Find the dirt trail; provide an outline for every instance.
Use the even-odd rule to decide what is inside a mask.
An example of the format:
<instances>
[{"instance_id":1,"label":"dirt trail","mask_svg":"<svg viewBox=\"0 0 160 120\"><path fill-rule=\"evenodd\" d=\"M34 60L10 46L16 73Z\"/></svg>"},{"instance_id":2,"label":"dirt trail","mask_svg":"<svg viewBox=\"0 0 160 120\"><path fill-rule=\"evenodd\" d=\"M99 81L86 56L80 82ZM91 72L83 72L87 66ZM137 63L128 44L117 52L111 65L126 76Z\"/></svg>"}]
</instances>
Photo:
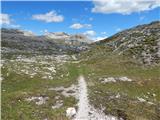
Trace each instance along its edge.
<instances>
[{"instance_id":1,"label":"dirt trail","mask_svg":"<svg viewBox=\"0 0 160 120\"><path fill-rule=\"evenodd\" d=\"M83 76L81 75L78 79L79 84L79 88L78 99L79 99L78 106L78 110L76 116L74 120L118 120L115 117L111 116L107 116L101 111L99 111L95 109L89 104L88 95L87 85L85 80Z\"/></svg>"},{"instance_id":2,"label":"dirt trail","mask_svg":"<svg viewBox=\"0 0 160 120\"><path fill-rule=\"evenodd\" d=\"M88 119L89 115L88 115L90 110L89 107L88 95L87 90L87 86L83 76L81 76L78 78L79 86L79 92L78 99L79 97L78 107L78 111L76 116L76 120L83 119Z\"/></svg>"}]
</instances>

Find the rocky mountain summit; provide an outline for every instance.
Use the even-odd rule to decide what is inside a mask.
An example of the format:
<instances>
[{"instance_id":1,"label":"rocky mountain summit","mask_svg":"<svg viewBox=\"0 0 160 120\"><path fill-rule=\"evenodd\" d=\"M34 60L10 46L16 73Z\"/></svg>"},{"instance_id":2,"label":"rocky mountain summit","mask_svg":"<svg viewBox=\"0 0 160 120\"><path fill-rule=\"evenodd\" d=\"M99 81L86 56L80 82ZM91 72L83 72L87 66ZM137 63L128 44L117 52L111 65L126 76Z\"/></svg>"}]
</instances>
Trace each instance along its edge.
<instances>
[{"instance_id":1,"label":"rocky mountain summit","mask_svg":"<svg viewBox=\"0 0 160 120\"><path fill-rule=\"evenodd\" d=\"M146 64L159 63L160 61L160 21L156 21L149 24L140 25L132 28L130 29L125 30L114 35L101 41L96 42L97 45L106 46L111 48L113 53L117 53L120 55L128 55L138 60L142 63Z\"/></svg>"},{"instance_id":2,"label":"rocky mountain summit","mask_svg":"<svg viewBox=\"0 0 160 120\"><path fill-rule=\"evenodd\" d=\"M71 45L76 45L74 46L78 45L85 44L89 44L93 41L91 40L86 36L82 34L68 34L64 32L60 32L52 33L48 32L46 33L45 33L44 37L51 39L58 43L63 43Z\"/></svg>"},{"instance_id":3,"label":"rocky mountain summit","mask_svg":"<svg viewBox=\"0 0 160 120\"><path fill-rule=\"evenodd\" d=\"M48 38L55 39L64 39L68 37L70 36L66 33L64 32L55 32L57 33L50 32L46 32L44 36Z\"/></svg>"}]
</instances>

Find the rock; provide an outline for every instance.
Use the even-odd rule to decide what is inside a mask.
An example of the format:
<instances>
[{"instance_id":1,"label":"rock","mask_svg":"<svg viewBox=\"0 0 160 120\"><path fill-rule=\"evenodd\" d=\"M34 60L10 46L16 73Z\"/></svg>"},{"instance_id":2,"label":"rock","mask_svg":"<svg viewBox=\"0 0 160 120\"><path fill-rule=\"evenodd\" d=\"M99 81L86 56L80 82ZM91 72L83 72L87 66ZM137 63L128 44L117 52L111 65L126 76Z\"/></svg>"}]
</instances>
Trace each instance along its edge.
<instances>
[{"instance_id":1,"label":"rock","mask_svg":"<svg viewBox=\"0 0 160 120\"><path fill-rule=\"evenodd\" d=\"M148 104L153 105L155 104L152 102L147 102Z\"/></svg>"},{"instance_id":2,"label":"rock","mask_svg":"<svg viewBox=\"0 0 160 120\"><path fill-rule=\"evenodd\" d=\"M41 97L32 97L26 98L26 101L30 101L28 102L34 101L36 105L41 105L46 103L46 102L49 98L50 97L45 97L39 96Z\"/></svg>"},{"instance_id":3,"label":"rock","mask_svg":"<svg viewBox=\"0 0 160 120\"><path fill-rule=\"evenodd\" d=\"M132 80L126 77L119 77L119 80L122 81L132 81Z\"/></svg>"},{"instance_id":4,"label":"rock","mask_svg":"<svg viewBox=\"0 0 160 120\"><path fill-rule=\"evenodd\" d=\"M120 98L120 94L119 93L114 97L116 98Z\"/></svg>"},{"instance_id":5,"label":"rock","mask_svg":"<svg viewBox=\"0 0 160 120\"><path fill-rule=\"evenodd\" d=\"M136 61L137 62L146 65L150 65L160 63L160 38L159 40L160 36L160 21L155 21L149 24L139 25L135 27L122 31L112 36L100 41L95 42L94 44L97 45L102 46L106 46L106 48L110 47L112 50L112 52L117 54L118 55L127 55L135 59ZM99 54L98 50L95 54Z\"/></svg>"},{"instance_id":6,"label":"rock","mask_svg":"<svg viewBox=\"0 0 160 120\"><path fill-rule=\"evenodd\" d=\"M142 98L138 97L136 98L141 102L146 102L146 100Z\"/></svg>"},{"instance_id":7,"label":"rock","mask_svg":"<svg viewBox=\"0 0 160 120\"><path fill-rule=\"evenodd\" d=\"M63 100L56 101L56 103L53 107L52 105L52 109L56 109L62 107L63 105Z\"/></svg>"},{"instance_id":8,"label":"rock","mask_svg":"<svg viewBox=\"0 0 160 120\"><path fill-rule=\"evenodd\" d=\"M74 107L71 107L67 108L66 112L66 116L72 118L70 117L74 117L76 114L76 109Z\"/></svg>"},{"instance_id":9,"label":"rock","mask_svg":"<svg viewBox=\"0 0 160 120\"><path fill-rule=\"evenodd\" d=\"M155 95L157 94L153 93L153 97L157 96Z\"/></svg>"},{"instance_id":10,"label":"rock","mask_svg":"<svg viewBox=\"0 0 160 120\"><path fill-rule=\"evenodd\" d=\"M2 77L0 77L0 81L1 81L5 78Z\"/></svg>"},{"instance_id":11,"label":"rock","mask_svg":"<svg viewBox=\"0 0 160 120\"><path fill-rule=\"evenodd\" d=\"M106 78L102 78L99 80L103 80L100 82L105 83L112 82L116 82L116 81L114 77L110 77Z\"/></svg>"},{"instance_id":12,"label":"rock","mask_svg":"<svg viewBox=\"0 0 160 120\"><path fill-rule=\"evenodd\" d=\"M104 78L100 78L101 83L115 82L120 81L132 81L132 79L128 79L130 78L123 76L125 77L118 77L116 78L112 77Z\"/></svg>"}]
</instances>

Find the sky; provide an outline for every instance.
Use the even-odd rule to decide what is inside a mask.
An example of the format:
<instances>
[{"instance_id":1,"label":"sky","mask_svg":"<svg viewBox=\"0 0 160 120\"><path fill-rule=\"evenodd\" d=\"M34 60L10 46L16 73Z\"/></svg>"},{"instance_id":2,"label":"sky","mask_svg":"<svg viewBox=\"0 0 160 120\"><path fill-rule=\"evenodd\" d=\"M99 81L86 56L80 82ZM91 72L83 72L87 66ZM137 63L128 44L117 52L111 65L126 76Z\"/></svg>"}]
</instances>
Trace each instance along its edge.
<instances>
[{"instance_id":1,"label":"sky","mask_svg":"<svg viewBox=\"0 0 160 120\"><path fill-rule=\"evenodd\" d=\"M69 34L80 34L78 33L84 34L93 39L97 40L105 38L113 35L118 32L132 27L140 24L144 24L149 23L153 21L160 20L160 0L101 0L97 1L41 1L38 2L34 1L1 1L1 8L0 21L1 27L14 28L29 31L35 34L40 35L44 34L47 32L65 32Z\"/></svg>"}]
</instances>

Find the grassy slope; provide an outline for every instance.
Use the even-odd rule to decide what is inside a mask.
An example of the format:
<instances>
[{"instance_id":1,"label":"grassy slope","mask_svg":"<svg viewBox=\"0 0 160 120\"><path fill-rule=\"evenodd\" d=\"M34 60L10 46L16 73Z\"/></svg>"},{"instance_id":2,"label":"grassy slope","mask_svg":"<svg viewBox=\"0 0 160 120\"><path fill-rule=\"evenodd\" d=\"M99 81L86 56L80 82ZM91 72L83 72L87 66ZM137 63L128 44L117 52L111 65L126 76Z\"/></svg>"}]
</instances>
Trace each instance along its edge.
<instances>
[{"instance_id":1,"label":"grassy slope","mask_svg":"<svg viewBox=\"0 0 160 120\"><path fill-rule=\"evenodd\" d=\"M71 97L65 97L58 92L54 91L50 91L47 89L53 87L62 86L67 87L74 83L76 83L76 79L79 73L77 70L76 66L68 63L65 64L57 70L57 75L51 80L43 79L39 76L38 75L32 78L31 79L28 75L22 74L18 74L12 70L8 70L14 68L14 64L10 63L10 65L8 62L8 64L2 67L2 72L4 80L2 82L2 119L5 120L13 120L17 119L30 120L36 120L48 118L49 119L55 119L55 118L59 119L62 117L63 119L67 119L65 116L65 111L67 107L69 107L74 106L76 102L75 98ZM33 102L29 102L24 99L32 96L44 96L49 97L49 99L46 103L46 104L41 105L37 105ZM60 96L60 97L64 102L64 104L62 108L52 110L51 106L56 102L55 97L56 96ZM62 74L67 75L65 74L69 73L69 75L64 77L58 77ZM17 65L23 65L23 63L19 64Z\"/></svg>"},{"instance_id":2,"label":"grassy slope","mask_svg":"<svg viewBox=\"0 0 160 120\"><path fill-rule=\"evenodd\" d=\"M160 119L159 112L160 94L160 83L159 85L160 79L160 69L159 65L157 66L145 66L138 64L137 64L136 60L134 60L128 57L113 55L105 53L107 49L103 49L97 48L95 51L87 52L83 54L83 58L90 56L89 58L84 61L82 61L82 64L91 72L87 73L88 77L88 81L90 92L90 97L91 103L95 105L94 106L99 108L104 107L107 114L111 114L131 120L152 120L150 119L156 120ZM130 82L124 82L108 83L104 84L99 81L98 79L104 77L119 77L122 76L127 76L127 77L132 79L134 81ZM146 102L142 103L137 100L137 97L143 98L149 101L154 103L154 105L151 105ZM118 94L122 97L118 98L110 99L112 96L116 96ZM157 94L154 98L153 94ZM149 98L144 98L146 96ZM90 55L91 53L92 55L91 57Z\"/></svg>"},{"instance_id":3,"label":"grassy slope","mask_svg":"<svg viewBox=\"0 0 160 120\"><path fill-rule=\"evenodd\" d=\"M23 119L28 120L30 119L37 120L46 118L51 119L59 118L67 119L65 116L65 111L67 107L75 106L76 102L75 98L71 97L67 98L62 95L58 92L54 91L49 91L48 88L52 87L63 86L67 87L76 82L76 77L83 73L87 80L89 89L91 103L98 108L105 107L105 114L111 114L125 118L129 120L157 120L160 118L159 114L160 92L160 74L159 76L160 70L159 64L158 66L148 67L137 64L135 60L122 56L111 55L105 52L111 49L105 49L105 51L97 47L97 50L84 53L81 57L84 59L79 63L67 63L62 66L58 69L57 74L53 80L45 80L38 76L33 77L32 79L26 75L22 74L18 74L13 72L7 76L7 72L9 71L7 66L2 68L2 72L4 79L2 83L2 119ZM98 79L102 77L118 77L121 76L126 76L134 81L132 82L121 82L102 84ZM48 96L49 100L43 105L38 106L33 102L28 102L24 99L30 96ZM64 105L62 108L53 110L51 107L56 101L54 96L60 96L63 101L64 99ZM138 101L137 97L143 98L150 102L155 104L151 105L146 102L143 103ZM111 96L115 96L120 93L121 98L115 98L111 99L110 100ZM69 76L60 78L61 73L62 74L66 75L69 71ZM144 98L144 96L148 96L148 98ZM153 96L154 93L157 96Z\"/></svg>"}]
</instances>

